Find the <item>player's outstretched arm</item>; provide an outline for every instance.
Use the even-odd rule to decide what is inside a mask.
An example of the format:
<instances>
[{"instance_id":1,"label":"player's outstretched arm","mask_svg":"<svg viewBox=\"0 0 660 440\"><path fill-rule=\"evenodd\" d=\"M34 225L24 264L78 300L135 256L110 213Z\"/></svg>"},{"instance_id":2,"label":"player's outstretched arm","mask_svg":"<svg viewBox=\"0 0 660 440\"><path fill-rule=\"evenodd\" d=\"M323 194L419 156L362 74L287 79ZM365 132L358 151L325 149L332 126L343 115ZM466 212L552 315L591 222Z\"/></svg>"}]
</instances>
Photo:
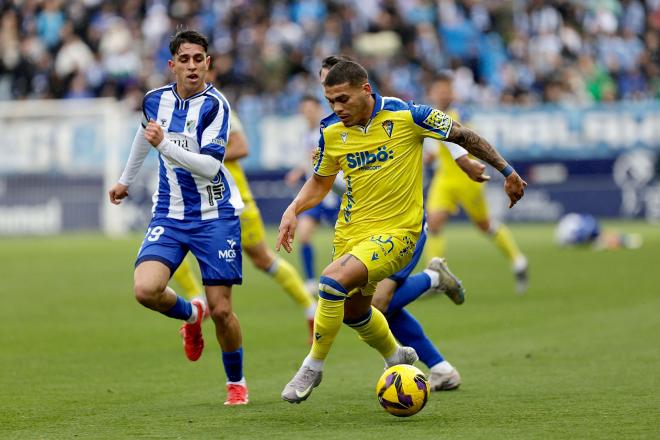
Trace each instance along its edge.
<instances>
[{"instance_id":1,"label":"player's outstretched arm","mask_svg":"<svg viewBox=\"0 0 660 440\"><path fill-rule=\"evenodd\" d=\"M289 253L293 250L292 245L295 235L295 231L297 224L297 215L315 206L322 201L331 189L335 179L335 175L327 176L321 176L314 173L306 182L290 205L287 208L283 214L279 228L279 233L275 247L278 252L282 246Z\"/></svg>"},{"instance_id":2,"label":"player's outstretched arm","mask_svg":"<svg viewBox=\"0 0 660 440\"><path fill-rule=\"evenodd\" d=\"M451 129L447 136L446 140L460 145L476 157L485 161L505 175L505 179L504 188L510 200L510 208L514 206L516 202L522 198L524 194L524 190L527 184L504 159L490 143L474 131L462 125L454 120Z\"/></svg>"},{"instance_id":3,"label":"player's outstretched arm","mask_svg":"<svg viewBox=\"0 0 660 440\"><path fill-rule=\"evenodd\" d=\"M128 196L128 188L134 181L146 157L151 149L151 145L146 140L144 136L144 129L141 125L135 135L127 162L119 180L108 192L111 204L119 205L123 199Z\"/></svg>"}]
</instances>

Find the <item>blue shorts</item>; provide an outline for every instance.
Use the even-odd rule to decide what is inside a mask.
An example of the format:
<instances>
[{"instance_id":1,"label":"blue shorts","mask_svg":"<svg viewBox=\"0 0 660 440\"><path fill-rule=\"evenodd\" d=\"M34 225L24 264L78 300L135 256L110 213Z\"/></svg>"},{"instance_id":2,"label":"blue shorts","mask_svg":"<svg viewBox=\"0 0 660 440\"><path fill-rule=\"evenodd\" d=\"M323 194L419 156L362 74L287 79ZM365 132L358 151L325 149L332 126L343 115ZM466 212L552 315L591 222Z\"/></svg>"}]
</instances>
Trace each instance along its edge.
<instances>
[{"instance_id":1,"label":"blue shorts","mask_svg":"<svg viewBox=\"0 0 660 440\"><path fill-rule=\"evenodd\" d=\"M417 265L422 255L425 244L427 237L427 229L425 222L418 240L411 260L404 268L390 276L388 278L396 282L397 286L400 286L408 277Z\"/></svg>"},{"instance_id":2,"label":"blue shorts","mask_svg":"<svg viewBox=\"0 0 660 440\"><path fill-rule=\"evenodd\" d=\"M335 225L339 211L339 207L328 207L320 203L314 207L302 213L301 216L307 216L313 218L317 223L321 223L324 219L329 225Z\"/></svg>"},{"instance_id":3,"label":"blue shorts","mask_svg":"<svg viewBox=\"0 0 660 440\"><path fill-rule=\"evenodd\" d=\"M135 266L145 261L158 261L169 267L171 274L175 272L188 251L192 252L199 264L204 285L222 285L229 286L242 283L242 263L240 217L235 217L228 219L197 221L183 221L166 218L156 218L152 219L138 254Z\"/></svg>"}]
</instances>

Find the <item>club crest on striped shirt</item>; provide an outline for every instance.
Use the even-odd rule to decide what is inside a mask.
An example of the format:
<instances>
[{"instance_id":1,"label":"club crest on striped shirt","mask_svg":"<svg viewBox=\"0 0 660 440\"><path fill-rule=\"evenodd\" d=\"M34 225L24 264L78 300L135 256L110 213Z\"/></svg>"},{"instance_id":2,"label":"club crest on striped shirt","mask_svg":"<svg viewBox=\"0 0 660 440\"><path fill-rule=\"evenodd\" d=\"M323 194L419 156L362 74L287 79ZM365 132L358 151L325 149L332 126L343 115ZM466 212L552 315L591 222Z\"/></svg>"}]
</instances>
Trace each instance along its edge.
<instances>
[{"instance_id":1,"label":"club crest on striped shirt","mask_svg":"<svg viewBox=\"0 0 660 440\"><path fill-rule=\"evenodd\" d=\"M186 131L191 132L191 133L195 130L196 126L196 120L187 120L186 123Z\"/></svg>"}]
</instances>

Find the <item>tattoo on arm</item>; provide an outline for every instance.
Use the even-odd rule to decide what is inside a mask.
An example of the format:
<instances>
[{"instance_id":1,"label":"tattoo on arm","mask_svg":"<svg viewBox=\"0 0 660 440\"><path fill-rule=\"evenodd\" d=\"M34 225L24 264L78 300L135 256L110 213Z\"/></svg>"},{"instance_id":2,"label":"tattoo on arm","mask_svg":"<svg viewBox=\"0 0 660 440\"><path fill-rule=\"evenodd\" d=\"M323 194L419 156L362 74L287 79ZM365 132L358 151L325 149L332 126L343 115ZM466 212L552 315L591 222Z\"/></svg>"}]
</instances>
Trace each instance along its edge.
<instances>
[{"instance_id":1,"label":"tattoo on arm","mask_svg":"<svg viewBox=\"0 0 660 440\"><path fill-rule=\"evenodd\" d=\"M461 146L478 158L483 160L493 166L495 169L500 170L506 166L506 162L493 146L491 146L489 142L472 130L459 124L458 122L454 121L449 134L446 140L457 144Z\"/></svg>"},{"instance_id":2,"label":"tattoo on arm","mask_svg":"<svg viewBox=\"0 0 660 440\"><path fill-rule=\"evenodd\" d=\"M340 266L345 266L348 262L353 256L349 254L341 261Z\"/></svg>"}]
</instances>

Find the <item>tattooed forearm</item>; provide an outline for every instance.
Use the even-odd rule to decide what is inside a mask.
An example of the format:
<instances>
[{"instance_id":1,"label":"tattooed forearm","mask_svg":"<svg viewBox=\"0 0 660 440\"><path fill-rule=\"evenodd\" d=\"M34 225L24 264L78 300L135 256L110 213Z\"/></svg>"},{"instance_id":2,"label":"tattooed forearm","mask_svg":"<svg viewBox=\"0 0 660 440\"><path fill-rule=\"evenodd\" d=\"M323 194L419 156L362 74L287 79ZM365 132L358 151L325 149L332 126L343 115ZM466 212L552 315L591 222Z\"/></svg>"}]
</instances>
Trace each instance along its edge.
<instances>
[{"instance_id":1,"label":"tattooed forearm","mask_svg":"<svg viewBox=\"0 0 660 440\"><path fill-rule=\"evenodd\" d=\"M506 162L490 143L478 134L472 130L459 124L455 120L446 141L456 143L478 158L483 160L494 167L495 169L500 170L506 166Z\"/></svg>"}]
</instances>

